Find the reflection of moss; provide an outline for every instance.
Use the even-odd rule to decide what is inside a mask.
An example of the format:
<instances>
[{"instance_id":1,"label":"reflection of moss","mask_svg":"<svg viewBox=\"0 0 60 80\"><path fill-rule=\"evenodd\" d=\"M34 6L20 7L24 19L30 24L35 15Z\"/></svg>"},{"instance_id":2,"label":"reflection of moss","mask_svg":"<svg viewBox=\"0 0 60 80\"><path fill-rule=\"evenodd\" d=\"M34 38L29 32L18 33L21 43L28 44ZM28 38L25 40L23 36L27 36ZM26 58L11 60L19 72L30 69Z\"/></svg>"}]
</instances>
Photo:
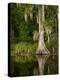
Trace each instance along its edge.
<instances>
[{"instance_id":1,"label":"reflection of moss","mask_svg":"<svg viewBox=\"0 0 60 80\"><path fill-rule=\"evenodd\" d=\"M36 59L35 55L31 55L29 56L15 56L14 61L17 62L21 62L32 61L36 61Z\"/></svg>"},{"instance_id":2,"label":"reflection of moss","mask_svg":"<svg viewBox=\"0 0 60 80\"><path fill-rule=\"evenodd\" d=\"M53 56L52 55L47 59L44 70L44 74L53 74L57 74L58 72L58 56L54 56L54 59ZM48 66L49 68L49 73L48 72Z\"/></svg>"}]
</instances>

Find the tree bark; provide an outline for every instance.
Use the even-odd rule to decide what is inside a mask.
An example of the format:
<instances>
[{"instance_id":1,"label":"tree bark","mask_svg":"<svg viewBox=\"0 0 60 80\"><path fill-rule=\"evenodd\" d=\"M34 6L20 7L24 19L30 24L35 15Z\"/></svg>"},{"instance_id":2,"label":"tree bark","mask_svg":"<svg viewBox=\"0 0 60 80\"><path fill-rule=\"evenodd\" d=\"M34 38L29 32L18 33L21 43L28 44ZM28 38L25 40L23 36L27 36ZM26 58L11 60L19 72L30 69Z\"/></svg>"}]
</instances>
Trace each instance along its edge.
<instances>
[{"instance_id":1,"label":"tree bark","mask_svg":"<svg viewBox=\"0 0 60 80\"><path fill-rule=\"evenodd\" d=\"M39 5L38 9L38 13L39 21L39 37L38 46L37 53L41 52L40 51L45 54L48 54L49 52L45 45L44 38L44 29L43 25L44 19L44 6L41 7L41 9Z\"/></svg>"}]
</instances>

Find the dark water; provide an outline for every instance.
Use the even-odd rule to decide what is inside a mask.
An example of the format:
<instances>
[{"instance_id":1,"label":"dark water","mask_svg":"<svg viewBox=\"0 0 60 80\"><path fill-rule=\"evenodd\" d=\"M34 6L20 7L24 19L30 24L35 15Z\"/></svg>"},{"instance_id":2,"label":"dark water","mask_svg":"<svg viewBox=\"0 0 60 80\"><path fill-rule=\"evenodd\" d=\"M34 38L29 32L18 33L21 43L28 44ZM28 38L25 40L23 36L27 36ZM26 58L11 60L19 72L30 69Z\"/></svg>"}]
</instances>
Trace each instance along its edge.
<instances>
[{"instance_id":1,"label":"dark water","mask_svg":"<svg viewBox=\"0 0 60 80\"><path fill-rule=\"evenodd\" d=\"M10 63L11 63L11 64L10 68L11 66L10 72L11 70L10 74L11 72L11 76L16 76L14 77L19 76L26 76L39 75L39 71L38 62L36 61L31 61L21 62L17 62L12 60ZM47 60L45 64L44 71L44 75L51 74L58 74L58 56L57 55L53 56L51 55ZM48 69L49 67L49 71Z\"/></svg>"},{"instance_id":2,"label":"dark water","mask_svg":"<svg viewBox=\"0 0 60 80\"><path fill-rule=\"evenodd\" d=\"M37 61L32 61L30 62L26 62L20 63L22 62L16 63L18 62L13 62L13 66L12 64L13 68L12 66L13 69L12 76L27 76L38 75L38 73L37 74L35 70L35 75L34 73L34 69L36 69L37 71L38 72L38 63ZM12 69L11 70L12 72Z\"/></svg>"},{"instance_id":3,"label":"dark water","mask_svg":"<svg viewBox=\"0 0 60 80\"><path fill-rule=\"evenodd\" d=\"M58 55L54 55L52 56L51 54L50 56L47 60L45 64L44 71L45 76L47 74L51 74L49 75L54 74L58 74Z\"/></svg>"}]
</instances>

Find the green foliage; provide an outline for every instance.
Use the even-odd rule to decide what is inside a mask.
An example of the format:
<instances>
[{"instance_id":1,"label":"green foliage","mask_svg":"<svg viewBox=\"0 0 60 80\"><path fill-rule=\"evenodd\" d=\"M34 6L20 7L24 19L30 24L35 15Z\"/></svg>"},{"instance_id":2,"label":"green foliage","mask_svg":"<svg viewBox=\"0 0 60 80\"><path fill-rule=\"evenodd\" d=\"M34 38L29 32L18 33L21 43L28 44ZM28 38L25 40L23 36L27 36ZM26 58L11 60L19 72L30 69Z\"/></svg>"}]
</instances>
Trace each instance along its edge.
<instances>
[{"instance_id":1,"label":"green foliage","mask_svg":"<svg viewBox=\"0 0 60 80\"><path fill-rule=\"evenodd\" d=\"M11 9L10 14L10 22L11 26L9 26L13 29L14 33L14 37L15 37L13 42L28 41L30 42L31 41L32 43L33 39L33 34L32 34L34 30L38 30L38 26L36 16L38 11L37 7L38 9L38 5L34 6L36 5L26 4L10 4L10 11ZM58 32L58 7L56 6L47 6L49 5L45 6L45 17L44 26L46 29L47 31L48 29L52 31L52 33L56 33L57 30ZM31 20L29 16L30 15L28 15L28 19L27 23L25 22L24 15L27 10L27 14L28 14L31 12L32 9L33 19Z\"/></svg>"},{"instance_id":2,"label":"green foliage","mask_svg":"<svg viewBox=\"0 0 60 80\"><path fill-rule=\"evenodd\" d=\"M36 56L34 55L36 52L37 47L37 43L32 44L30 43L25 43L27 42L23 43L22 42L20 43L16 44L18 43L14 44L11 45L11 49L14 49L12 50L11 51L11 56L14 56L15 59L13 59L17 62L24 62L29 61L36 60ZM21 57L21 52L23 55ZM27 54L28 56L23 56ZM30 54L31 55L29 55L29 54ZM16 55L16 56L15 57L15 55Z\"/></svg>"},{"instance_id":3,"label":"green foliage","mask_svg":"<svg viewBox=\"0 0 60 80\"><path fill-rule=\"evenodd\" d=\"M50 36L50 40L49 44L46 40L46 47L48 48L52 48L50 49L54 48L58 48L58 36L57 35L59 34L55 33Z\"/></svg>"},{"instance_id":4,"label":"green foliage","mask_svg":"<svg viewBox=\"0 0 60 80\"><path fill-rule=\"evenodd\" d=\"M37 43L32 43L23 42L19 43L13 43L11 46L11 48L15 49L13 50L17 50L24 51L22 50L27 51L28 49L33 52L34 49L35 51L37 47Z\"/></svg>"},{"instance_id":5,"label":"green foliage","mask_svg":"<svg viewBox=\"0 0 60 80\"><path fill-rule=\"evenodd\" d=\"M10 11L11 9L10 14L10 22L11 26L9 26L13 29L14 33L14 38L15 36L14 42L25 41L33 41L33 37L32 39L33 35L32 32L37 29L38 29L36 22L36 18L35 20L36 17L34 17L35 16L35 12L31 11L33 12L33 21L32 19L32 22L30 18L28 14L28 19L27 23L25 22L24 15L26 10L28 10L26 11L30 13L30 9L32 8L33 10L33 6L32 5L28 5L27 4L25 5L20 4L22 5L19 4L18 8L17 5L18 4L11 4L10 7Z\"/></svg>"}]
</instances>

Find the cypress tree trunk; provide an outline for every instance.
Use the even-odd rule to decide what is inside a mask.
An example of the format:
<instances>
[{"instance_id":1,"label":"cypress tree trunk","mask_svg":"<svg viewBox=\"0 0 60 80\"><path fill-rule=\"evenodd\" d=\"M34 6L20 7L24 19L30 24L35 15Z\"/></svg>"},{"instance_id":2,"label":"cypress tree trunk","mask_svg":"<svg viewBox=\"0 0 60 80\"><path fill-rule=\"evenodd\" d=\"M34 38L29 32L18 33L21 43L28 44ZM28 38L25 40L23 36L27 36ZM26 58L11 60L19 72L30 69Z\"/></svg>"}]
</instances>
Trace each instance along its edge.
<instances>
[{"instance_id":1,"label":"cypress tree trunk","mask_svg":"<svg viewBox=\"0 0 60 80\"><path fill-rule=\"evenodd\" d=\"M41 74L42 75L44 71L44 65L46 60L46 56L50 53L49 52L45 45L44 40L44 30L43 26L44 20L44 5L40 7L39 5L38 10L39 23L39 37L38 48L36 52L37 55L38 53L37 58L39 66L39 74Z\"/></svg>"},{"instance_id":2,"label":"cypress tree trunk","mask_svg":"<svg viewBox=\"0 0 60 80\"><path fill-rule=\"evenodd\" d=\"M38 47L38 51L42 51L43 54L43 52L47 54L47 51L49 54L49 52L45 45L44 38L44 30L43 26L44 20L44 6L43 6L40 8L39 6L38 10L39 22L39 38Z\"/></svg>"}]
</instances>

